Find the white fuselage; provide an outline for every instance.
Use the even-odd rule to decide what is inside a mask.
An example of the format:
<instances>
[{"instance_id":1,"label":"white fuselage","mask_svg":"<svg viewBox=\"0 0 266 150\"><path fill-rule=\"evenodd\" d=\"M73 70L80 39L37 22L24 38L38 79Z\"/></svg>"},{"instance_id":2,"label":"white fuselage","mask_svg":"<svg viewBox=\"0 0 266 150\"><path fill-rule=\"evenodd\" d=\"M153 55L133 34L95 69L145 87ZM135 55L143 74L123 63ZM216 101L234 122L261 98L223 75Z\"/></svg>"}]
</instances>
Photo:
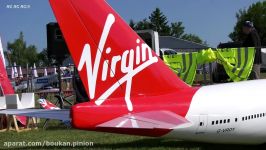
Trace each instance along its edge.
<instances>
[{"instance_id":1,"label":"white fuselage","mask_svg":"<svg viewBox=\"0 0 266 150\"><path fill-rule=\"evenodd\" d=\"M190 123L185 124L174 129L174 130L165 136L169 138L175 138L185 140L206 142L236 144L259 144L266 143L266 80L257 80L255 81L249 81L207 86L200 88L193 97L189 110L186 116L186 118Z\"/></svg>"}]
</instances>

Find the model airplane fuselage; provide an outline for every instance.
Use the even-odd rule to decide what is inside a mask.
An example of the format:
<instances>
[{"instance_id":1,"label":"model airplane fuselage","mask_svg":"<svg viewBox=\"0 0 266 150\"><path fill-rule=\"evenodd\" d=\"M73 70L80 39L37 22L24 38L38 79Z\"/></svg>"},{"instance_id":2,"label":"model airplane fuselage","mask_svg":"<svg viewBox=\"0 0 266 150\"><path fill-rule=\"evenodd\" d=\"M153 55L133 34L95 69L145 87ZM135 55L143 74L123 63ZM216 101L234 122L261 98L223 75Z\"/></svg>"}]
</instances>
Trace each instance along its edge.
<instances>
[{"instance_id":1,"label":"model airplane fuselage","mask_svg":"<svg viewBox=\"0 0 266 150\"><path fill-rule=\"evenodd\" d=\"M121 18L104 0L50 0L50 2L67 44L75 64L79 71L80 76L91 101L79 104L73 106L71 110L72 125L76 128L84 130L89 130L158 137L173 138L183 140L219 143L250 144L260 144L266 142L266 103L264 93L266 90L266 80L262 80L206 86L199 88L194 88L189 86L182 81L169 69L131 28Z\"/></svg>"},{"instance_id":2,"label":"model airplane fuselage","mask_svg":"<svg viewBox=\"0 0 266 150\"><path fill-rule=\"evenodd\" d=\"M72 122L73 126L79 129L100 131L149 136L173 138L185 140L219 143L231 143L258 144L266 142L266 109L266 102L264 99L264 92L266 89L266 81L262 80L216 85L197 88L190 87L180 80L177 77L156 55L141 39L120 17L105 1L91 0L92 1L80 0L50 0L51 5L64 36L75 64L78 69L84 85L92 102L78 104L72 107L71 112Z\"/></svg>"}]
</instances>

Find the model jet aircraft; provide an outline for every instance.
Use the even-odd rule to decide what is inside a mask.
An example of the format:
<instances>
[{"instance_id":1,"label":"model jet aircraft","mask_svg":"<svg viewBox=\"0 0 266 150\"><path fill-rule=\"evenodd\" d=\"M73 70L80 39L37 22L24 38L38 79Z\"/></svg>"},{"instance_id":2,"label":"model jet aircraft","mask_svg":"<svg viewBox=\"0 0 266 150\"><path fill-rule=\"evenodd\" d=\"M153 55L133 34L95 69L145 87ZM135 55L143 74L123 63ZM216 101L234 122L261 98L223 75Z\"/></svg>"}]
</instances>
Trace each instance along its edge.
<instances>
[{"instance_id":1,"label":"model jet aircraft","mask_svg":"<svg viewBox=\"0 0 266 150\"><path fill-rule=\"evenodd\" d=\"M9 80L7 75L5 63L5 59L2 45L1 38L0 39L0 88L1 92L0 93L4 95L0 95L1 96L9 94L14 94L14 89L13 89L11 84ZM17 116L16 118L22 125L26 125L26 117L24 116ZM3 106L0 106L0 108L3 108Z\"/></svg>"},{"instance_id":2,"label":"model jet aircraft","mask_svg":"<svg viewBox=\"0 0 266 150\"><path fill-rule=\"evenodd\" d=\"M85 88L91 100L91 101L74 105L71 109L71 117L73 127L84 130L107 132L157 137L172 138L182 140L219 143L250 144L260 144L266 142L266 104L264 91L266 91L266 80L260 80L207 86L199 88L190 87L177 77L127 24L104 0L50 0L50 3L62 31L75 64L77 67Z\"/></svg>"}]
</instances>

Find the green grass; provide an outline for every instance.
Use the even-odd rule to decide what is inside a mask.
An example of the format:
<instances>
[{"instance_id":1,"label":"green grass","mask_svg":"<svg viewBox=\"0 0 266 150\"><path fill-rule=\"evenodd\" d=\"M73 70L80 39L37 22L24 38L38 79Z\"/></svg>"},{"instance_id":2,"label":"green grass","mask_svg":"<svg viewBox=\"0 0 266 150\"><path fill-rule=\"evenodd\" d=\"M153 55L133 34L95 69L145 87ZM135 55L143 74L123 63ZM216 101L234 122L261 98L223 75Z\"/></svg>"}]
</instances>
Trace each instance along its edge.
<instances>
[{"instance_id":1,"label":"green grass","mask_svg":"<svg viewBox=\"0 0 266 150\"><path fill-rule=\"evenodd\" d=\"M4 147L4 142L39 142L43 143L44 141L53 142L61 141L62 142L77 142L75 141L84 142L93 142L93 146L89 146L83 145L73 148L76 149L128 149L144 150L148 149L157 150L163 149L174 150L225 150L223 149L230 150L247 150L251 149L254 150L259 149L263 149L266 147L264 145L258 146L232 145L221 145L202 143L188 142L173 140L166 139L135 136L123 135L117 134L103 133L70 129L66 128L64 125L53 122L50 122L47 129L40 128L36 130L27 131L18 133L14 131L0 133L0 149L19 149L17 150L26 149L74 149L70 146L61 147L51 146L44 146L46 147L38 146L31 146L25 147L17 146L9 147Z\"/></svg>"},{"instance_id":2,"label":"green grass","mask_svg":"<svg viewBox=\"0 0 266 150\"><path fill-rule=\"evenodd\" d=\"M49 142L54 141L61 141L65 142L70 141L78 141L82 142L83 141L92 142L95 144L91 147L85 146L75 147L75 149L135 149L152 149L156 150L159 149L192 150L202 150L225 149L259 149L263 147L259 146L247 146L225 145L219 145L196 143L186 142L180 141L168 140L156 138L148 138L144 137L130 136L114 134L101 133L72 130L60 129L62 130L51 129L46 131L42 130L18 133L12 132L5 133L0 140L1 146L3 146L3 143L7 141L13 142L13 141L17 142L28 141L32 142L34 141L38 142L49 141ZM10 147L13 149L70 149L73 147L40 147Z\"/></svg>"}]
</instances>

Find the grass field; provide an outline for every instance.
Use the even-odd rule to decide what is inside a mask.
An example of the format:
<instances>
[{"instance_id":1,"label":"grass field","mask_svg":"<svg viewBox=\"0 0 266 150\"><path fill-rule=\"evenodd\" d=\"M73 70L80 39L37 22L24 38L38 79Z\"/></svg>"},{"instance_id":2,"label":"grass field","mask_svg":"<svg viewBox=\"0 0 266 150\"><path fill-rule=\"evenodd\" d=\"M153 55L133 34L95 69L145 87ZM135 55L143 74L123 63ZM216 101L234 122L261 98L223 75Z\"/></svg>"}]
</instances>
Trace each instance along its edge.
<instances>
[{"instance_id":1,"label":"grass field","mask_svg":"<svg viewBox=\"0 0 266 150\"><path fill-rule=\"evenodd\" d=\"M0 149L19 149L17 150L26 149L88 149L131 149L142 150L149 149L158 150L162 149L175 150L223 150L257 150L266 148L264 145L258 146L234 145L221 145L202 143L188 142L180 141L165 139L134 136L115 134L92 132L84 131L66 128L64 125L60 125L57 123L52 122L48 124L48 128L46 129L38 128L40 129L30 131L22 132L18 133L14 131L0 133ZM81 145L75 147L69 146L48 146L53 142L81 142ZM44 142L46 146L23 146L19 145L19 141L21 143L25 141L25 143L32 142L38 142L42 145ZM16 142L17 146L7 147L8 142ZM89 145L84 144L85 142L90 143Z\"/></svg>"}]
</instances>

